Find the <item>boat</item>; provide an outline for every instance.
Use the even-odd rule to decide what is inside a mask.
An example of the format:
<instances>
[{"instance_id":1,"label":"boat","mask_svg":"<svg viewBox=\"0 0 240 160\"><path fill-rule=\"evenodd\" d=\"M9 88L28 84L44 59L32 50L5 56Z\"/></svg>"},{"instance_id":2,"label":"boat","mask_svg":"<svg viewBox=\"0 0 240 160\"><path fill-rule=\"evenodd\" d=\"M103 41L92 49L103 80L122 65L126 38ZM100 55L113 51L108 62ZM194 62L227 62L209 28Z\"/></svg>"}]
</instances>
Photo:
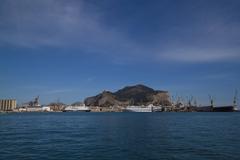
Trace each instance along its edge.
<instances>
[{"instance_id":1,"label":"boat","mask_svg":"<svg viewBox=\"0 0 240 160\"><path fill-rule=\"evenodd\" d=\"M163 112L163 110L165 106L153 106L153 107L152 111L155 112Z\"/></svg>"},{"instance_id":2,"label":"boat","mask_svg":"<svg viewBox=\"0 0 240 160\"><path fill-rule=\"evenodd\" d=\"M237 106L237 93L236 91L233 101L233 105L225 106L214 106L214 101L212 96L210 96L210 99L211 105L209 106L196 107L195 110L198 112L234 112L238 111Z\"/></svg>"},{"instance_id":3,"label":"boat","mask_svg":"<svg viewBox=\"0 0 240 160\"><path fill-rule=\"evenodd\" d=\"M90 108L84 105L80 106L68 106L62 111L67 112L90 112L91 111Z\"/></svg>"},{"instance_id":4,"label":"boat","mask_svg":"<svg viewBox=\"0 0 240 160\"><path fill-rule=\"evenodd\" d=\"M214 107L213 108L213 112L234 112L238 111L237 106L237 91L236 89L235 94L233 100L233 105L226 106Z\"/></svg>"},{"instance_id":5,"label":"boat","mask_svg":"<svg viewBox=\"0 0 240 160\"><path fill-rule=\"evenodd\" d=\"M194 107L193 110L197 112L213 112L213 106L201 106L197 107Z\"/></svg>"},{"instance_id":6,"label":"boat","mask_svg":"<svg viewBox=\"0 0 240 160\"><path fill-rule=\"evenodd\" d=\"M213 107L213 112L234 112L235 110L234 106L221 106L217 107Z\"/></svg>"},{"instance_id":7,"label":"boat","mask_svg":"<svg viewBox=\"0 0 240 160\"><path fill-rule=\"evenodd\" d=\"M151 105L147 106L128 106L122 111L129 112L153 112L153 106L149 106Z\"/></svg>"}]
</instances>

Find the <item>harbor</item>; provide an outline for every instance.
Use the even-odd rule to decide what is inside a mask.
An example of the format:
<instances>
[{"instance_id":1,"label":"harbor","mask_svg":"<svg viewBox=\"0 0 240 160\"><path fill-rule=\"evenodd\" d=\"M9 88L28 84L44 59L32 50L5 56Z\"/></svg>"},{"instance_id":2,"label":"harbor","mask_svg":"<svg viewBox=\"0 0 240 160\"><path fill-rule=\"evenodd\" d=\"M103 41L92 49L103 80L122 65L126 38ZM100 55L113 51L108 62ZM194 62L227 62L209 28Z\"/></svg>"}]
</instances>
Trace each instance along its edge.
<instances>
[{"instance_id":1,"label":"harbor","mask_svg":"<svg viewBox=\"0 0 240 160\"><path fill-rule=\"evenodd\" d=\"M196 100L192 95L190 98L185 99L179 96L175 97L171 97L168 91L159 90L155 90L149 87L140 84L132 86L127 86L116 91L117 92L104 91L100 93L95 96L85 98L84 102L75 102L71 104L66 104L59 101L50 103L46 105L41 105L40 100L40 96L33 98L33 100L19 104L17 104L17 99L4 99L0 100L0 112L237 112L238 110L238 102L237 104L238 95L236 90L232 99L232 104L223 106L217 106L215 100L213 96L209 96L209 105L203 106L198 104Z\"/></svg>"},{"instance_id":2,"label":"harbor","mask_svg":"<svg viewBox=\"0 0 240 160\"><path fill-rule=\"evenodd\" d=\"M0 113L24 112L239 112L237 104L236 97L234 97L233 103L232 105L224 106L215 106L213 100L210 101L210 105L208 106L200 106L194 105L189 101L186 105L181 102L177 101L176 103L172 102L171 105L166 106L160 105L156 105L150 104L146 106L143 105L139 106L130 105L128 106L111 106L107 107L99 106L87 106L83 103L82 102L77 104L71 105L60 103L51 103L48 105L41 105L39 100L39 96L33 99L35 100L17 106L16 101L17 100L10 101L12 100L1 100L0 110ZM7 103L4 102L6 101Z\"/></svg>"}]
</instances>

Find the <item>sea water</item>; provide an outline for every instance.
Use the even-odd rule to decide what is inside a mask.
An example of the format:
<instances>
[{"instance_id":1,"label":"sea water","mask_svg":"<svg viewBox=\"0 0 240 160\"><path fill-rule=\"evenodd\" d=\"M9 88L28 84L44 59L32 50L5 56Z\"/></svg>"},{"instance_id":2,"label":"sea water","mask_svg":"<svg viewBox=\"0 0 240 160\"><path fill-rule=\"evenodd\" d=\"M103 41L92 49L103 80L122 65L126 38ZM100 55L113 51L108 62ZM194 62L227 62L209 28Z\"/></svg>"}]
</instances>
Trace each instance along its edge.
<instances>
[{"instance_id":1,"label":"sea water","mask_svg":"<svg viewBox=\"0 0 240 160\"><path fill-rule=\"evenodd\" d=\"M160 159L173 160L209 160L240 160L240 113L93 113L89 113L13 113L0 115L0 160L13 160L18 159L41 160L45 159L54 160L98 160L96 159L106 160L110 159L117 160L156 160Z\"/></svg>"}]
</instances>

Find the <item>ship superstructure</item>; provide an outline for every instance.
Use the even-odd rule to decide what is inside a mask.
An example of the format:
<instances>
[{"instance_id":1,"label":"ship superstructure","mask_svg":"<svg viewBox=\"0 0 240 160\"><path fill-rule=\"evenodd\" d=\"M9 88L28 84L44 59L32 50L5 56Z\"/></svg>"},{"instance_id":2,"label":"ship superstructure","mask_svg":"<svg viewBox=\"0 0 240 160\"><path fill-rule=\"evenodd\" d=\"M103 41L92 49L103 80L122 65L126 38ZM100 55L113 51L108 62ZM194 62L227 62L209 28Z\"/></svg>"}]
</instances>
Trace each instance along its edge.
<instances>
[{"instance_id":1,"label":"ship superstructure","mask_svg":"<svg viewBox=\"0 0 240 160\"><path fill-rule=\"evenodd\" d=\"M86 106L85 105L84 103L83 105L75 106L71 106L71 105L66 107L63 111L66 112L90 112L90 108Z\"/></svg>"}]
</instances>

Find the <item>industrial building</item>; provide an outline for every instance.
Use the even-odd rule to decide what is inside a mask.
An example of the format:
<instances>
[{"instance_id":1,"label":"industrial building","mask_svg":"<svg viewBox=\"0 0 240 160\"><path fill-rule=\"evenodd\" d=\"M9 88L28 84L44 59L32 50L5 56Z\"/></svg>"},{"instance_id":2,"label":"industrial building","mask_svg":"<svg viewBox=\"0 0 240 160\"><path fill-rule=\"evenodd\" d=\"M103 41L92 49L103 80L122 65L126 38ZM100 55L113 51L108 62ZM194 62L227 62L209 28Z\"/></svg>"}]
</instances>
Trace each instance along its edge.
<instances>
[{"instance_id":1,"label":"industrial building","mask_svg":"<svg viewBox=\"0 0 240 160\"><path fill-rule=\"evenodd\" d=\"M0 99L0 111L11 111L17 108L16 107L17 104L15 99Z\"/></svg>"}]
</instances>

